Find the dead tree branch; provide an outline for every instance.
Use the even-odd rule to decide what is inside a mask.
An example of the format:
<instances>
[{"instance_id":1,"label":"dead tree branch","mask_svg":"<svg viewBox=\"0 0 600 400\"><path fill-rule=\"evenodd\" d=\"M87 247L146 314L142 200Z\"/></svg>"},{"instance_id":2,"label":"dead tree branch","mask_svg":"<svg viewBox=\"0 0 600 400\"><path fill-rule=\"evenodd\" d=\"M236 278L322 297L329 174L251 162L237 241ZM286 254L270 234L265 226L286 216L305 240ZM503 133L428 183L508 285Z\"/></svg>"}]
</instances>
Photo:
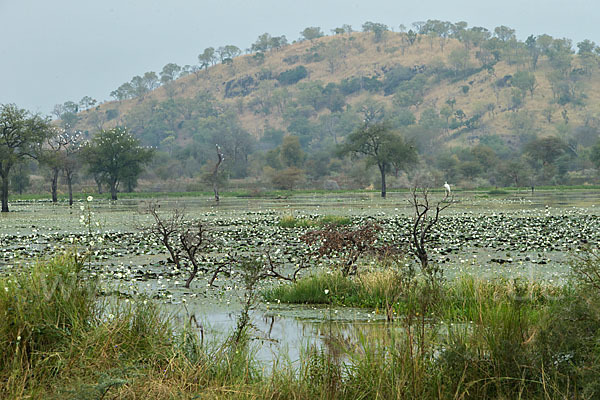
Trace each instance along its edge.
<instances>
[{"instance_id":1,"label":"dead tree branch","mask_svg":"<svg viewBox=\"0 0 600 400\"><path fill-rule=\"evenodd\" d=\"M154 223L149 227L142 230L157 238L166 248L169 253L170 257L169 261L173 263L178 269L182 270L182 258L181 249L177 244L179 232L184 223L184 212L176 208L169 217L165 218L161 217L158 212L160 205L156 203L151 203L148 205L147 212L153 217Z\"/></svg>"},{"instance_id":2,"label":"dead tree branch","mask_svg":"<svg viewBox=\"0 0 600 400\"><path fill-rule=\"evenodd\" d=\"M310 246L317 244L320 245L316 252L318 257L333 256L339 257L342 261L342 274L345 276L357 274L357 263L360 257L367 254L377 254L379 249L375 244L382 227L374 223L368 223L356 229L342 228L338 228L331 226L325 227L324 229L311 231L303 235L300 239Z\"/></svg>"},{"instance_id":3,"label":"dead tree branch","mask_svg":"<svg viewBox=\"0 0 600 400\"><path fill-rule=\"evenodd\" d=\"M442 211L443 211L452 205L454 201L453 197L447 191L443 199L434 204L430 203L428 188L418 188L416 187L411 190L411 196L409 203L414 207L414 219L411 227L410 240L412 251L415 256L420 262L422 271L430 278L441 272L437 267L431 267L428 260L427 247L431 230L438 222Z\"/></svg>"},{"instance_id":4,"label":"dead tree branch","mask_svg":"<svg viewBox=\"0 0 600 400\"><path fill-rule=\"evenodd\" d=\"M224 155L221 151L220 147L217 143L216 146L216 150L218 159L213 171L212 175L213 187L215 197L215 201L219 204L220 196L219 198L218 183L218 170L224 159Z\"/></svg>"}]
</instances>

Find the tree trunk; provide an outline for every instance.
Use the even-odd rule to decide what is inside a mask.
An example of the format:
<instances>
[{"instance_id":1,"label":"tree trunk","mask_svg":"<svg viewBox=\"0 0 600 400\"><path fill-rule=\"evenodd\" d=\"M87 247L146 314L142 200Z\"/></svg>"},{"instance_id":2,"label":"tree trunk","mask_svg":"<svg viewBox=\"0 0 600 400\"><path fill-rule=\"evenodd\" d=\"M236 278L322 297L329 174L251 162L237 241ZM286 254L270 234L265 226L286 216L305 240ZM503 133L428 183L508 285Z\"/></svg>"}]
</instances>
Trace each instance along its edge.
<instances>
[{"instance_id":1,"label":"tree trunk","mask_svg":"<svg viewBox=\"0 0 600 400\"><path fill-rule=\"evenodd\" d=\"M213 171L212 177L213 183L213 189L216 203L218 204L220 199L218 189L218 170L225 156L221 153L219 145L217 143L216 148L218 159Z\"/></svg>"},{"instance_id":2,"label":"tree trunk","mask_svg":"<svg viewBox=\"0 0 600 400\"><path fill-rule=\"evenodd\" d=\"M1 201L1 212L7 212L9 211L8 206L8 194L9 182L8 175L4 176L3 176L2 180Z\"/></svg>"},{"instance_id":3,"label":"tree trunk","mask_svg":"<svg viewBox=\"0 0 600 400\"><path fill-rule=\"evenodd\" d=\"M189 289L192 281L195 277L197 275L198 269L197 265L194 264L193 269L190 273L190 274L185 283L185 288Z\"/></svg>"},{"instance_id":4,"label":"tree trunk","mask_svg":"<svg viewBox=\"0 0 600 400\"><path fill-rule=\"evenodd\" d=\"M51 191L52 195L52 201L53 203L57 203L57 184L59 172L59 168L53 168L52 173Z\"/></svg>"},{"instance_id":5,"label":"tree trunk","mask_svg":"<svg viewBox=\"0 0 600 400\"><path fill-rule=\"evenodd\" d=\"M96 176L94 176L94 179L97 185L98 193L98 194L102 194L102 183L100 178Z\"/></svg>"},{"instance_id":6,"label":"tree trunk","mask_svg":"<svg viewBox=\"0 0 600 400\"><path fill-rule=\"evenodd\" d=\"M67 178L68 191L69 197L69 206L71 206L73 205L73 201L72 184L72 177L67 174L66 178Z\"/></svg>"},{"instance_id":7,"label":"tree trunk","mask_svg":"<svg viewBox=\"0 0 600 400\"><path fill-rule=\"evenodd\" d=\"M386 182L385 178L386 174L386 165L384 164L379 164L379 168L381 175L381 196L382 198L386 198Z\"/></svg>"},{"instance_id":8,"label":"tree trunk","mask_svg":"<svg viewBox=\"0 0 600 400\"><path fill-rule=\"evenodd\" d=\"M111 200L117 200L117 183L115 182L111 182L110 185L111 196Z\"/></svg>"}]
</instances>

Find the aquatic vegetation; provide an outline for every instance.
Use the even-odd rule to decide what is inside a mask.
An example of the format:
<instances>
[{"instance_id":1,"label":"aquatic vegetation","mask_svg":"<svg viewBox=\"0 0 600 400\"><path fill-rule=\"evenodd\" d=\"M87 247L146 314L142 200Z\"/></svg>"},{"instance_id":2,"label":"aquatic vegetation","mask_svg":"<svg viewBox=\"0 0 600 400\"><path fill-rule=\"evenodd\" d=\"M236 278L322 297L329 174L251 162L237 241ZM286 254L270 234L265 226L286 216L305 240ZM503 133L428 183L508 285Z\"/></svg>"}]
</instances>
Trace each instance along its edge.
<instances>
[{"instance_id":1,"label":"aquatic vegetation","mask_svg":"<svg viewBox=\"0 0 600 400\"><path fill-rule=\"evenodd\" d=\"M279 222L279 226L284 228L307 227L315 227L336 226L340 226L349 225L353 222L350 217L342 216L326 215L321 217L313 218L297 218L293 216L289 215L280 218Z\"/></svg>"}]
</instances>

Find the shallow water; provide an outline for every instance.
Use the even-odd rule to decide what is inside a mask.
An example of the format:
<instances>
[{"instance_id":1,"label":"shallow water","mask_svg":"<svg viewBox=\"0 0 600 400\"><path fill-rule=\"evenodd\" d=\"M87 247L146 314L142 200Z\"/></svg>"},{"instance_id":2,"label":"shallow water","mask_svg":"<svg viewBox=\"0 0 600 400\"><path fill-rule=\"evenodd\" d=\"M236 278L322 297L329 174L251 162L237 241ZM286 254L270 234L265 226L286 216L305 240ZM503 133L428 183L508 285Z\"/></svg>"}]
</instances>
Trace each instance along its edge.
<instances>
[{"instance_id":1,"label":"shallow water","mask_svg":"<svg viewBox=\"0 0 600 400\"><path fill-rule=\"evenodd\" d=\"M89 206L83 201L70 208L63 203L13 202L10 213L0 215L0 273L10 275L14 269L25 267L27 263L70 249L78 252L90 247L97 255L88 265L89 273L100 277L107 294L125 296L143 294L161 301L179 324L185 324L193 314L208 337L222 337L234 327L240 305L238 288L232 280L219 277L216 288L207 288L206 276L199 276L189 289L183 288L186 271L175 271L165 263L166 255L161 246L137 229L151 222L149 216L142 213L149 203L144 200L123 200L116 203L92 201L89 205L92 213L92 227L80 223L81 206ZM481 277L501 276L559 283L565 280L569 270L567 261L584 245L597 245L600 234L599 191L527 191L494 197L480 192L460 192L455 194L456 203L444 212L430 249L432 259L442 265L449 280L460 274L472 274ZM215 238L214 257L238 246L243 249L288 248L293 250L299 246L298 236L307 229L286 229L276 226L282 216L317 218L324 215L349 215L357 225L371 218L384 226L383 241L405 241L407 223L412 213L407 193L390 193L385 201L375 193L346 193L342 194L297 195L287 199L222 198L218 208L210 197L160 200L161 212L167 213L174 208L185 209L190 218L200 218L213 228ZM258 358L265 361L276 359L283 351L293 362L309 344L322 343L326 329L349 334L357 327L381 324L384 317L369 310L263 304L253 312ZM433 199L440 199L441 193L433 193Z\"/></svg>"}]
</instances>

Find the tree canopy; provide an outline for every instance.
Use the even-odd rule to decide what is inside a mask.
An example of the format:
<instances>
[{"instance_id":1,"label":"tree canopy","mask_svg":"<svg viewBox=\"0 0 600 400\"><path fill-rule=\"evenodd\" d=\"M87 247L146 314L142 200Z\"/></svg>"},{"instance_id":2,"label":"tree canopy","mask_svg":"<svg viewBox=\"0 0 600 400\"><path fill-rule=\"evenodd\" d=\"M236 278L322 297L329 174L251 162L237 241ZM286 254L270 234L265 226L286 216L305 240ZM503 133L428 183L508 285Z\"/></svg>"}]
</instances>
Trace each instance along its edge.
<instances>
[{"instance_id":1,"label":"tree canopy","mask_svg":"<svg viewBox=\"0 0 600 400\"><path fill-rule=\"evenodd\" d=\"M90 173L98 175L102 181L108 184L110 188L112 200L116 200L118 188L120 183L126 181L136 181L142 171L142 166L150 161L153 155L153 150L140 146L140 142L130 134L126 128L118 127L108 130L103 130L97 133L83 148L83 155L89 169Z\"/></svg>"},{"instance_id":2,"label":"tree canopy","mask_svg":"<svg viewBox=\"0 0 600 400\"><path fill-rule=\"evenodd\" d=\"M0 176L2 183L0 192L2 212L8 212L9 175L13 167L27 158L38 158L41 149L41 145L47 137L53 134L48 119L42 117L31 113L24 109L19 108L13 104L0 105Z\"/></svg>"},{"instance_id":3,"label":"tree canopy","mask_svg":"<svg viewBox=\"0 0 600 400\"><path fill-rule=\"evenodd\" d=\"M398 171L404 169L417 160L417 154L415 148L405 141L400 134L392 130L387 122L378 122L372 124L366 123L346 137L345 142L340 146L338 151L340 155L351 154L357 156L363 156L366 158L367 166L377 165L381 175L381 196L386 198L386 174L390 172L390 167L394 168Z\"/></svg>"}]
</instances>

